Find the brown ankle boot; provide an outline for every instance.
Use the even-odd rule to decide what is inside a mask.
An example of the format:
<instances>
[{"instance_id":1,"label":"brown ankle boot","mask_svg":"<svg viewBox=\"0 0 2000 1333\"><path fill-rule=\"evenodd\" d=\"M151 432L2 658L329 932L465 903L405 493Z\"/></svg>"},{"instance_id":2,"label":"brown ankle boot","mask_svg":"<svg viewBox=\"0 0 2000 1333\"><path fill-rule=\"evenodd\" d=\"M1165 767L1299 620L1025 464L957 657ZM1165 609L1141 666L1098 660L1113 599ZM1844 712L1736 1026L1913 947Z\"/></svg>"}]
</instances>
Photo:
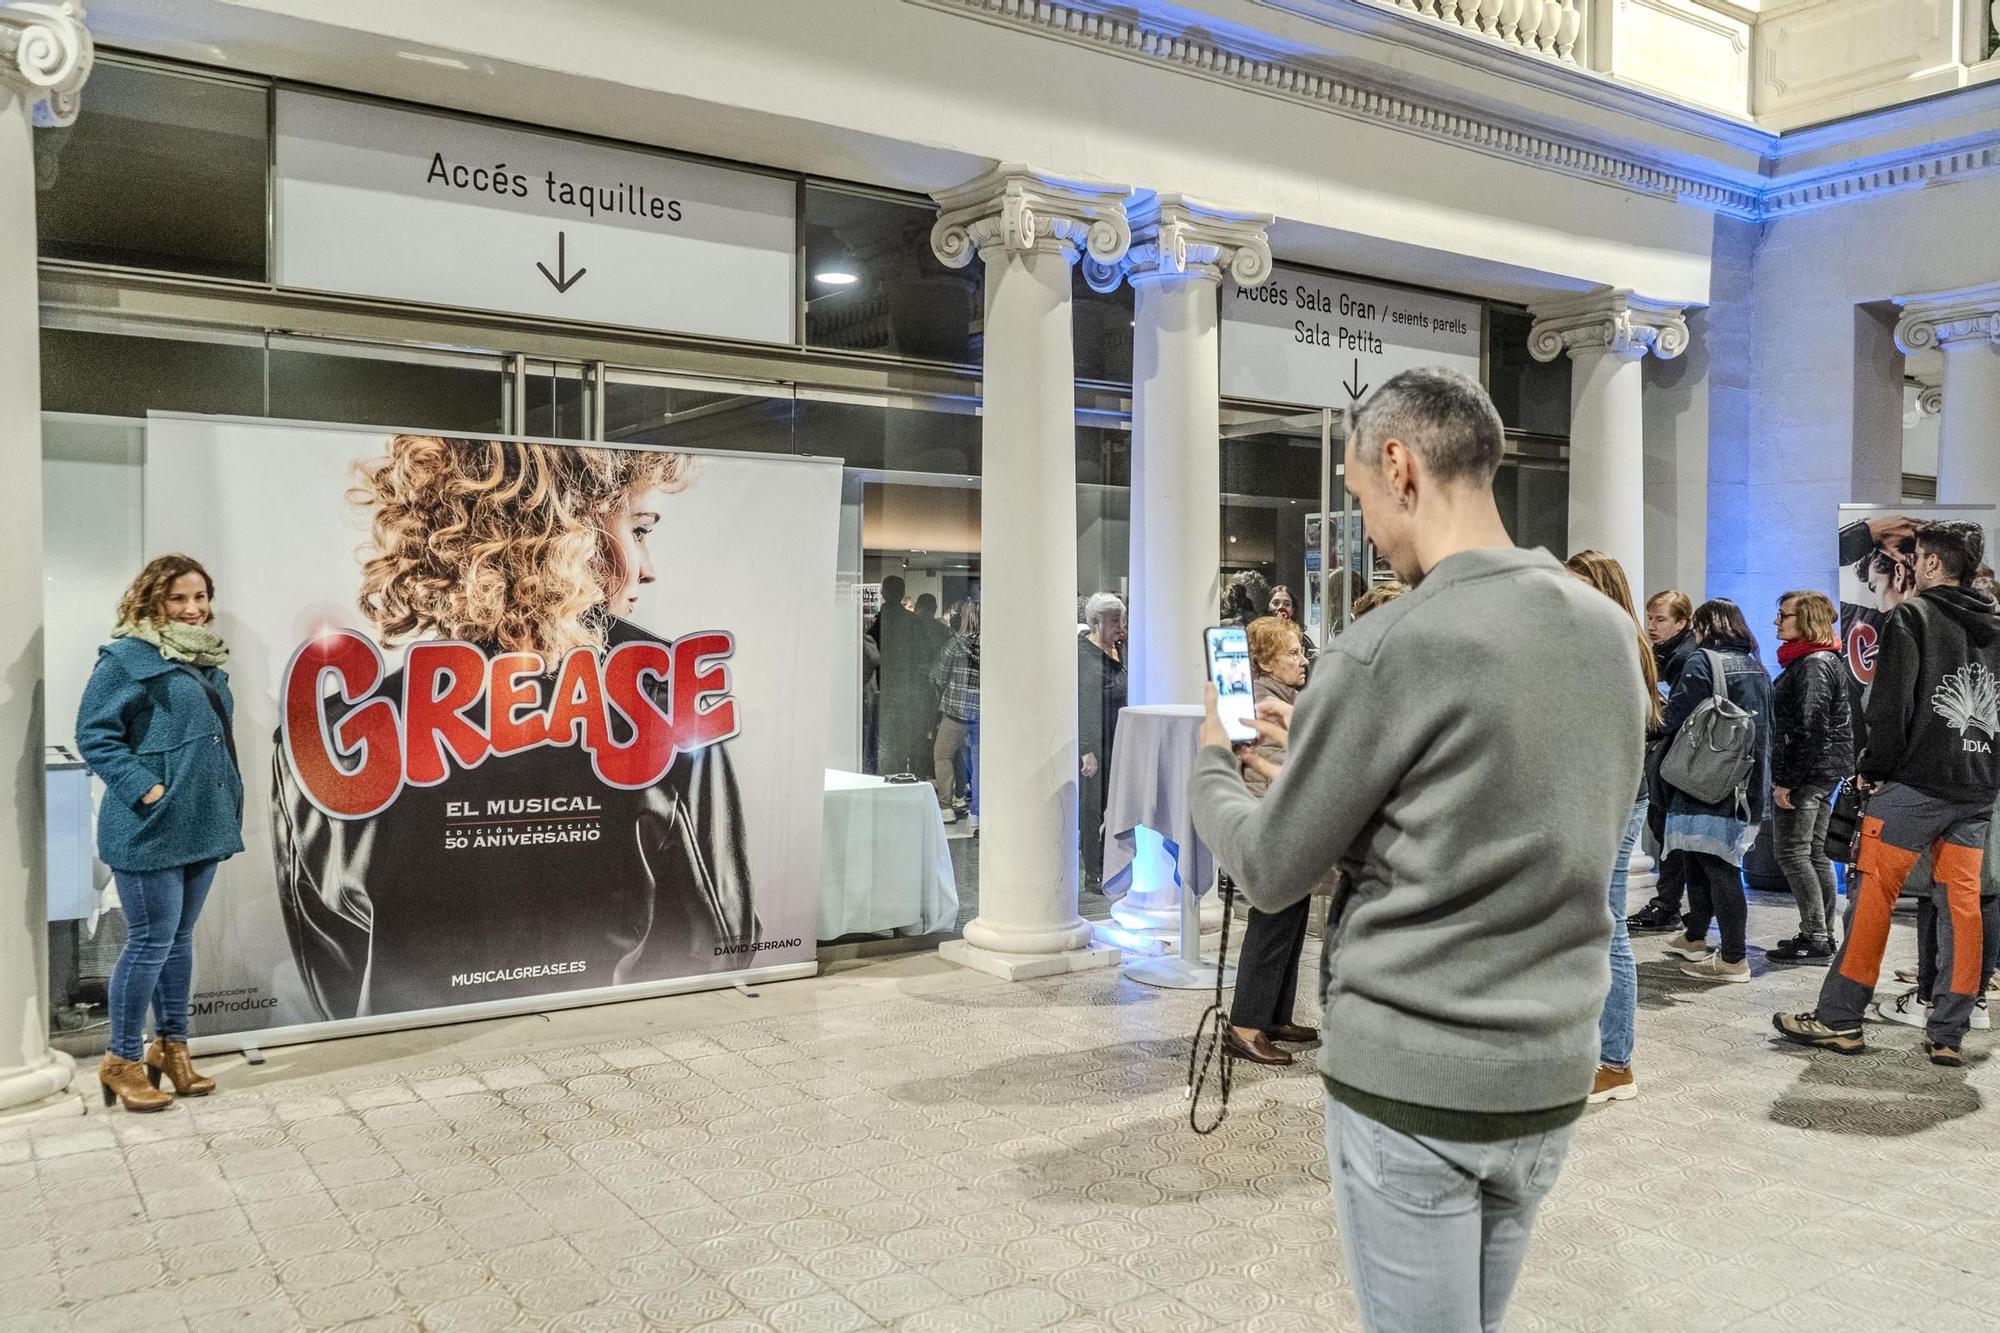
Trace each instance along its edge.
<instances>
[{"instance_id":1,"label":"brown ankle boot","mask_svg":"<svg viewBox=\"0 0 2000 1333\"><path fill-rule=\"evenodd\" d=\"M187 1097L208 1095L216 1089L216 1080L197 1073L193 1067L185 1042L156 1038L146 1052L144 1061L148 1080L154 1088L158 1088L162 1074L172 1082L176 1095Z\"/></svg>"},{"instance_id":2,"label":"brown ankle boot","mask_svg":"<svg viewBox=\"0 0 2000 1333\"><path fill-rule=\"evenodd\" d=\"M146 1066L139 1062L126 1060L107 1051L100 1066L99 1077L106 1107L116 1100L129 1112L150 1112L163 1110L172 1104L174 1095L148 1085Z\"/></svg>"}]
</instances>

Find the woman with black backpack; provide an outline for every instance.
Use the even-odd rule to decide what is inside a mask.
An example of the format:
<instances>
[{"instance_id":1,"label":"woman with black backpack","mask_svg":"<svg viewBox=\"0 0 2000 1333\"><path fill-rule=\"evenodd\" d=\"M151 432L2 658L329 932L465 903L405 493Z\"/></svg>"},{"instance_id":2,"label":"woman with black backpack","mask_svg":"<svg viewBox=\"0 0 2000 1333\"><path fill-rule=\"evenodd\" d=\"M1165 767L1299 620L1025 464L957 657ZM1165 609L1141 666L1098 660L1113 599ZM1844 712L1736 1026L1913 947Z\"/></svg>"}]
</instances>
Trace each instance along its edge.
<instances>
[{"instance_id":1,"label":"woman with black backpack","mask_svg":"<svg viewBox=\"0 0 2000 1333\"><path fill-rule=\"evenodd\" d=\"M1782 596L1775 621L1781 672L1773 688L1772 778L1777 861L1794 895L1801 916L1798 936L1781 941L1766 953L1770 961L1825 966L1834 958L1833 926L1837 890L1832 864L1824 849L1835 787L1854 772L1853 721L1847 671L1840 654L1833 603L1824 593L1802 589Z\"/></svg>"},{"instance_id":2,"label":"woman with black backpack","mask_svg":"<svg viewBox=\"0 0 2000 1333\"><path fill-rule=\"evenodd\" d=\"M1691 625L1699 650L1691 655L1668 700L1663 728L1673 737L1662 771L1669 784L1664 850L1686 855L1690 907L1684 934L1668 943L1667 952L1685 960L1681 973L1699 979L1742 984L1750 979L1746 950L1747 904L1740 865L1769 807L1772 722L1770 678L1757 657L1758 646L1738 605L1726 599L1711 599L1695 609ZM1711 802L1672 783L1682 729L1712 697L1724 698L1748 717L1754 729L1748 743L1748 768L1740 787ZM1711 918L1719 925L1720 950L1710 950L1706 937Z\"/></svg>"}]
</instances>

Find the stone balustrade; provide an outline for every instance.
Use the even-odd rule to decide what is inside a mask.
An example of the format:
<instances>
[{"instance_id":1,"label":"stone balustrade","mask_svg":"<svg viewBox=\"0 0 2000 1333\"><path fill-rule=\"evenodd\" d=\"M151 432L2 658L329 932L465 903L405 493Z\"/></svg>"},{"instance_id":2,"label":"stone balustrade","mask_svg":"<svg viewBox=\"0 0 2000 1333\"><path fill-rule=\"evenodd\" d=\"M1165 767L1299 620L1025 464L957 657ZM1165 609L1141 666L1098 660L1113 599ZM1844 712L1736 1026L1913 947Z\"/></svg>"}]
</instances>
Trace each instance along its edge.
<instances>
[{"instance_id":1,"label":"stone balustrade","mask_svg":"<svg viewBox=\"0 0 2000 1333\"><path fill-rule=\"evenodd\" d=\"M1531 54L1571 64L1581 63L1578 52L1585 14L1579 0L1394 0L1396 8L1443 22L1498 41Z\"/></svg>"}]
</instances>

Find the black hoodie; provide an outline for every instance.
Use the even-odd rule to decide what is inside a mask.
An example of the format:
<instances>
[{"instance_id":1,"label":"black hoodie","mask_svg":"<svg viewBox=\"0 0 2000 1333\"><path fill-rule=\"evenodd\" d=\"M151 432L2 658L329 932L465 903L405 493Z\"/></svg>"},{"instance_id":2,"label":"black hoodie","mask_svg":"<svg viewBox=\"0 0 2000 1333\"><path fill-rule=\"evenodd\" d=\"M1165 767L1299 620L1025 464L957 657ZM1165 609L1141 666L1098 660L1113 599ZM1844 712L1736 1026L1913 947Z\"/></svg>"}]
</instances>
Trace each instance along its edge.
<instances>
[{"instance_id":1,"label":"black hoodie","mask_svg":"<svg viewBox=\"0 0 2000 1333\"><path fill-rule=\"evenodd\" d=\"M1883 620L1876 670L1865 704L1866 743L1857 770L1870 781L1894 781L1940 797L1991 802L2000 788L2000 608L1965 586L1947 585L1929 589L1894 608Z\"/></svg>"}]
</instances>

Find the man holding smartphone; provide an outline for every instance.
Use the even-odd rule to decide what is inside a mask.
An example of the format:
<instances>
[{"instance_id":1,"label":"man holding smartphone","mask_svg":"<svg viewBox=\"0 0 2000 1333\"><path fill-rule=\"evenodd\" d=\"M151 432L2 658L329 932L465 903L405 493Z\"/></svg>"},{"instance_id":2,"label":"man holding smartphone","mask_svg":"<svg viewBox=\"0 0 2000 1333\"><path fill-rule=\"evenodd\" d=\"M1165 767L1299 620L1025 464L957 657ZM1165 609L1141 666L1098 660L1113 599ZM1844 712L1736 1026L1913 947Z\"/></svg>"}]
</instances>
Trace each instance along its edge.
<instances>
[{"instance_id":1,"label":"man holding smartphone","mask_svg":"<svg viewBox=\"0 0 2000 1333\"><path fill-rule=\"evenodd\" d=\"M1211 702L1191 787L1196 828L1258 909L1280 912L1337 868L1344 872L1322 964L1326 1137L1349 1275L1370 1333L1500 1327L1540 1202L1556 1179L1596 1071L1611 925L1605 894L1643 763L1646 703L1630 619L1547 554L1514 547L1491 494L1504 429L1484 389L1458 372L1426 368L1393 376L1363 406L1347 446L1345 475L1377 547L1412 591L1331 640L1294 712L1268 703L1258 727L1287 750L1283 767L1234 751ZM1273 779L1262 801L1244 787L1243 764Z\"/></svg>"}]
</instances>

